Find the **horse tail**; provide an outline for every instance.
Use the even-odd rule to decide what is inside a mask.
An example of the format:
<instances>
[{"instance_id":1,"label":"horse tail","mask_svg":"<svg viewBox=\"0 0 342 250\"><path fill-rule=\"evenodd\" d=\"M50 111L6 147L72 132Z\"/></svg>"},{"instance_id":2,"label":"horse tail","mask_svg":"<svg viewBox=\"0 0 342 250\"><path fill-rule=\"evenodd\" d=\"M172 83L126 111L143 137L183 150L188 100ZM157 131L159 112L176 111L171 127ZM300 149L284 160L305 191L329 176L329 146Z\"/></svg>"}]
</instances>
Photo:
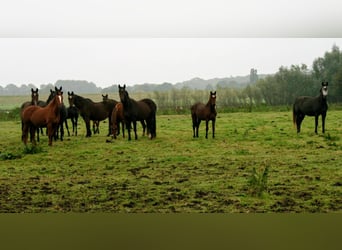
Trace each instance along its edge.
<instances>
[{"instance_id":1,"label":"horse tail","mask_svg":"<svg viewBox=\"0 0 342 250\"><path fill-rule=\"evenodd\" d=\"M297 120L297 116L295 106L296 106L294 103L293 108L293 123L294 127L297 125L296 120Z\"/></svg>"},{"instance_id":2,"label":"horse tail","mask_svg":"<svg viewBox=\"0 0 342 250\"><path fill-rule=\"evenodd\" d=\"M148 105L151 110L151 113L149 117L148 128L147 128L149 131L151 135L151 139L156 137L156 117L157 107L154 101L150 99L146 98L147 99L140 100L142 101Z\"/></svg>"}]
</instances>

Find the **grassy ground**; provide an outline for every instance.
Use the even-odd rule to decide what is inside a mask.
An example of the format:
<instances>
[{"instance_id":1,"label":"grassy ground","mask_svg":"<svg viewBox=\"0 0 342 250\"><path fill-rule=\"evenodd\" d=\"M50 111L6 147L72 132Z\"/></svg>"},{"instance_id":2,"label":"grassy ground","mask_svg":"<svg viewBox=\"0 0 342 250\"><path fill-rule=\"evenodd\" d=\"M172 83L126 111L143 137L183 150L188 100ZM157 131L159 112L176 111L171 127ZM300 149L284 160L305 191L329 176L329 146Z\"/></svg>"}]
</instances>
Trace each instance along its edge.
<instances>
[{"instance_id":1,"label":"grassy ground","mask_svg":"<svg viewBox=\"0 0 342 250\"><path fill-rule=\"evenodd\" d=\"M327 117L327 127L326 134L314 135L313 118L307 117L303 123L302 133L298 136L292 125L292 118L290 112L218 113L216 138L205 139L204 123L200 128L200 138L192 139L191 115L158 115L157 120L157 137L154 141L142 136L139 126L139 138L129 142L121 137L110 143L106 142L107 123L101 123L100 128L101 134L86 138L83 120L79 125L79 135L68 137L63 141L54 142L52 147L47 147L47 136L42 137L39 146L35 149L26 149L21 141L20 120L1 121L0 146L0 212L179 212L230 212L234 213L263 212L342 212L342 172L340 163L342 159L341 124L342 111L329 111Z\"/></svg>"}]
</instances>

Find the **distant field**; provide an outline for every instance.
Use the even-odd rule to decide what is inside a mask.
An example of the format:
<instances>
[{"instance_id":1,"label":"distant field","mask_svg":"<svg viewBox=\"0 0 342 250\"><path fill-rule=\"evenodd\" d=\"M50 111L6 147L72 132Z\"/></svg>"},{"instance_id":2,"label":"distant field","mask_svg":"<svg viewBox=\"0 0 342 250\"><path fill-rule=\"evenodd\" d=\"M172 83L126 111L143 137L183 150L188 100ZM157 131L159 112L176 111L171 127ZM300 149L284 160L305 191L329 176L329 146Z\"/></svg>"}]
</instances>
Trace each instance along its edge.
<instances>
[{"instance_id":1,"label":"distant field","mask_svg":"<svg viewBox=\"0 0 342 250\"><path fill-rule=\"evenodd\" d=\"M342 121L342 111L329 111L327 117L326 135L315 135L313 118L305 118L301 134L297 135L293 127L291 112L219 113L217 120L217 131L216 138L204 139L204 123L200 128L200 138L193 140L190 115L157 115L157 138L153 141L141 136L140 126L138 140L127 141L121 137L110 143L106 143L107 123L101 123L100 128L101 134L85 139L85 129L83 121L79 124L79 136L66 137L64 141L54 142L52 147L47 147L47 137L43 136L37 150L25 149L21 141L20 120L1 121L0 146L0 212L179 212L226 212L230 213L269 212L342 212L342 143L341 139Z\"/></svg>"}]
</instances>

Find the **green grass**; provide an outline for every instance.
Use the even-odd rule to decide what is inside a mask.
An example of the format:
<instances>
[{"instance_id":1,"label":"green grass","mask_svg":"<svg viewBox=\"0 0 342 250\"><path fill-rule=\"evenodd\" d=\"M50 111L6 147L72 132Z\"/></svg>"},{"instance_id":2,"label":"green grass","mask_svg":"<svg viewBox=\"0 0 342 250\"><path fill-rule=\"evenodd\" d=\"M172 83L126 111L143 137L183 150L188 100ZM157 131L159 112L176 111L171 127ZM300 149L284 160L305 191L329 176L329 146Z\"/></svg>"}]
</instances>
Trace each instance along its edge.
<instances>
[{"instance_id":1,"label":"green grass","mask_svg":"<svg viewBox=\"0 0 342 250\"><path fill-rule=\"evenodd\" d=\"M129 141L120 137L108 144L106 135L107 123L101 123L100 128L101 134L86 138L83 120L79 125L79 136L65 137L64 141L53 142L53 147L48 147L47 137L43 136L37 148L25 147L21 141L20 120L1 121L0 146L0 212L158 212L162 213L175 212L227 212L231 213L268 212L342 212L342 171L340 165L342 159L341 122L342 111L330 111L327 116L325 135L314 135L314 119L308 116L303 122L301 135L297 135L292 123L291 112L219 113L217 119L216 138L212 139L210 130L209 139L205 139L205 124L201 124L199 138L192 138L192 128L190 115L157 115L157 137L154 141L140 135L142 131L140 126L138 140ZM251 184L251 175L256 173L260 178L267 165L267 185Z\"/></svg>"}]
</instances>

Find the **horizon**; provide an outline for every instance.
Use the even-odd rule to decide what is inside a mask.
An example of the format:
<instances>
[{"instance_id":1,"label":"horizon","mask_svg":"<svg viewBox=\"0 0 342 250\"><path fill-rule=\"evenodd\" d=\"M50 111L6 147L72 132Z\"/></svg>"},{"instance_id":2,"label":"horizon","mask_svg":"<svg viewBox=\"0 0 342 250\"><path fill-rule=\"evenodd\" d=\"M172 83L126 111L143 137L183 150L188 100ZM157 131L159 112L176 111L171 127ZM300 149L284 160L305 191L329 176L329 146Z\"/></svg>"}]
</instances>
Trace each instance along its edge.
<instances>
[{"instance_id":1,"label":"horizon","mask_svg":"<svg viewBox=\"0 0 342 250\"><path fill-rule=\"evenodd\" d=\"M0 38L0 51L2 55L0 59L0 66L2 70L0 77L0 85L4 87L11 83L17 86L32 84L38 87L44 84L55 84L57 80L83 80L94 83L99 87L104 88L119 84L125 84L129 86L145 84L157 84L168 83L175 84L195 78L207 79L244 76L249 75L252 68L256 69L259 75L264 74L275 74L280 67L305 64L311 69L314 60L321 57L335 45L342 48L342 38Z\"/></svg>"}]
</instances>

